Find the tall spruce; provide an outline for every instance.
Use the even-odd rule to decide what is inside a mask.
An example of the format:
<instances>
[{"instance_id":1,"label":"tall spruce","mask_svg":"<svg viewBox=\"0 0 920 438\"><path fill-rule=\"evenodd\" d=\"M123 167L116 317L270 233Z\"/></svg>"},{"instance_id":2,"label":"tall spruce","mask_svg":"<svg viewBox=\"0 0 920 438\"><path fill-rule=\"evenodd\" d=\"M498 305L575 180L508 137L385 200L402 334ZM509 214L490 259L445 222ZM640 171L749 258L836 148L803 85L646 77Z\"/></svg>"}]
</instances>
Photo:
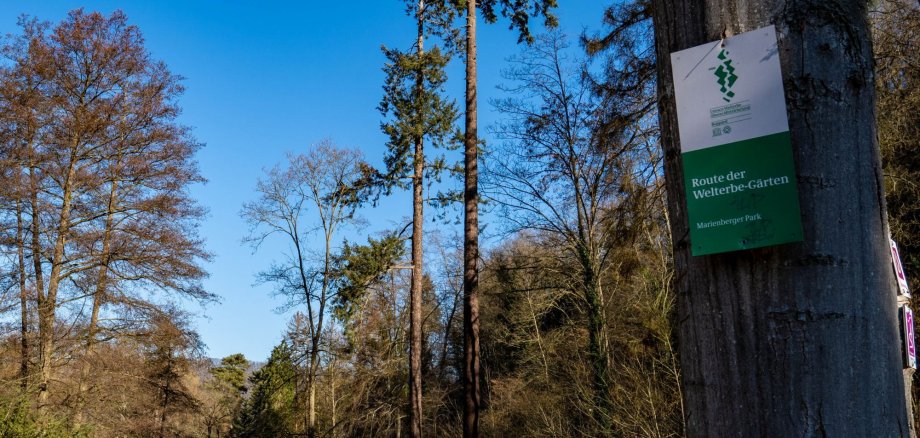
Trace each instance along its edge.
<instances>
[{"instance_id":1,"label":"tall spruce","mask_svg":"<svg viewBox=\"0 0 920 438\"><path fill-rule=\"evenodd\" d=\"M403 185L405 179L411 180L413 210L411 249L412 270L410 296L409 412L410 436L419 437L422 432L422 365L421 361L422 339L422 279L424 272L423 250L424 190L426 179L438 178L445 166L443 157L429 162L425 158L425 140L429 141L432 146L453 148L453 143L457 110L453 102L441 98L446 77L444 70L449 58L437 48L426 52L424 46L426 37L431 33L428 24L434 22L433 30L438 32L437 23L453 12L442 3L419 0L415 5L414 14L417 30L414 54L383 48L388 61L384 69L386 74L385 95L380 105L380 111L390 119L381 126L388 137L388 151L385 159L386 169L384 186ZM413 2L409 2L411 12Z\"/></svg>"},{"instance_id":2,"label":"tall spruce","mask_svg":"<svg viewBox=\"0 0 920 438\"><path fill-rule=\"evenodd\" d=\"M659 80L659 109L675 260L679 346L689 436L910 436L901 371L894 278L887 246L887 222L877 136L872 48L865 1L801 1L654 0L653 5ZM670 56L673 52L772 24L776 27L799 192L804 241L759 249L696 257L690 255L684 185Z\"/></svg>"}]
</instances>

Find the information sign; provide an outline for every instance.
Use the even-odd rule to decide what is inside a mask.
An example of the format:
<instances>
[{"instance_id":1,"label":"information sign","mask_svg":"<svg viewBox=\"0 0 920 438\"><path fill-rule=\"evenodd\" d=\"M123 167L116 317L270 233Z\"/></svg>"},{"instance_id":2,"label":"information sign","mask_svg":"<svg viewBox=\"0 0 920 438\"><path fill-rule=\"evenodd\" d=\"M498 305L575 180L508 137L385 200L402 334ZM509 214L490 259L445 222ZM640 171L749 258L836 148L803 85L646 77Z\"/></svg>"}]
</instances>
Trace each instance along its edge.
<instances>
[{"instance_id":1,"label":"information sign","mask_svg":"<svg viewBox=\"0 0 920 438\"><path fill-rule=\"evenodd\" d=\"M899 317L901 324L902 346L902 354L905 368L917 369L917 355L915 342L913 314L910 308L905 305L900 308Z\"/></svg>"},{"instance_id":2,"label":"information sign","mask_svg":"<svg viewBox=\"0 0 920 438\"><path fill-rule=\"evenodd\" d=\"M795 172L775 30L771 26L671 54L690 231L691 251L694 256L775 245L803 240Z\"/></svg>"},{"instance_id":3,"label":"information sign","mask_svg":"<svg viewBox=\"0 0 920 438\"><path fill-rule=\"evenodd\" d=\"M899 289L899 293L909 298L911 297L908 282L901 262L897 245L893 239L889 239L890 243L891 257L893 266L898 283Z\"/></svg>"}]
</instances>

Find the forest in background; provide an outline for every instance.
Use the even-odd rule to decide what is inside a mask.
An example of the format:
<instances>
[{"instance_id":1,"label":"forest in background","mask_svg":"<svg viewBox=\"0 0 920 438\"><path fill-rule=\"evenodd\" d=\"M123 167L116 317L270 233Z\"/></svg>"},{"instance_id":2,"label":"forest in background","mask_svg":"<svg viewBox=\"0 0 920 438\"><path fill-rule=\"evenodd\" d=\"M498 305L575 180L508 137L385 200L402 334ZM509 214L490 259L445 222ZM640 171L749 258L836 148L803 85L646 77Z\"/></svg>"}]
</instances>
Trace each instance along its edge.
<instances>
[{"instance_id":1,"label":"forest in background","mask_svg":"<svg viewBox=\"0 0 920 438\"><path fill-rule=\"evenodd\" d=\"M464 399L463 243L454 221L460 194L463 108L444 93L447 63L464 61L458 11L438 2L418 10L410 1L407 10L418 22L418 40L413 52L386 49L380 125L389 140L383 168L373 168L359 152L325 141L291 154L254 184L255 196L239 208L251 229L232 231L272 263L255 280L271 285L294 315L269 358L208 358L180 303L218 299L201 286L208 254L196 230L206 214L189 195L189 187L204 180L193 159L200 145L190 129L177 123L181 80L145 50L140 31L123 15L74 11L61 24L23 18L20 33L4 41L0 86L0 309L3 313L0 353L0 436L395 436L411 433L411 413L419 412L421 429L431 436L461 436ZM485 1L485 21L508 19L521 38L520 55L508 60L502 98L491 103L503 117L490 129L496 143L481 144L480 195L502 241L479 256L481 383L481 431L484 436L683 436L684 414L674 332L671 245L664 195L658 132L654 46L649 1L614 3L583 36L530 35L526 16ZM914 291L920 269L920 112L920 12L914 2L878 1L872 12L880 138L892 235L900 246ZM412 189L418 214L427 206L429 230L419 221L352 243L341 236L361 223L363 211L388 207L387 194ZM276 238L289 252L270 255L260 244ZM552 25L552 1L536 14ZM422 243L415 252L410 242L418 231Z\"/></svg>"}]
</instances>

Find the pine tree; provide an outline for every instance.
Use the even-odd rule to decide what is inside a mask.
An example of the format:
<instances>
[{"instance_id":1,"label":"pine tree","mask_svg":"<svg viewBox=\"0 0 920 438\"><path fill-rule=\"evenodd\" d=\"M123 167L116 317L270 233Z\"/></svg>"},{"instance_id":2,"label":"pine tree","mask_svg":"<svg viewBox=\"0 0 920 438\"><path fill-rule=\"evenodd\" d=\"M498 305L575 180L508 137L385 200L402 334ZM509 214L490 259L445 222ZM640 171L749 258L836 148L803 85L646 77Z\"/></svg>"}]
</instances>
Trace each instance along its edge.
<instances>
[{"instance_id":1,"label":"pine tree","mask_svg":"<svg viewBox=\"0 0 920 438\"><path fill-rule=\"evenodd\" d=\"M478 187L478 162L479 140L478 136L476 32L477 4L481 7L485 20L493 24L500 14L511 19L511 28L518 31L520 43L533 41L528 25L531 14L535 16L544 15L547 26L554 27L557 22L551 10L556 7L556 0L466 0L465 5L465 65L466 69L465 86L464 182L463 196L464 208L464 309L463 313L464 329L464 369L462 375L464 390L464 436L479 437L479 412L482 407L480 388L479 308L478 265L479 260Z\"/></svg>"}]
</instances>

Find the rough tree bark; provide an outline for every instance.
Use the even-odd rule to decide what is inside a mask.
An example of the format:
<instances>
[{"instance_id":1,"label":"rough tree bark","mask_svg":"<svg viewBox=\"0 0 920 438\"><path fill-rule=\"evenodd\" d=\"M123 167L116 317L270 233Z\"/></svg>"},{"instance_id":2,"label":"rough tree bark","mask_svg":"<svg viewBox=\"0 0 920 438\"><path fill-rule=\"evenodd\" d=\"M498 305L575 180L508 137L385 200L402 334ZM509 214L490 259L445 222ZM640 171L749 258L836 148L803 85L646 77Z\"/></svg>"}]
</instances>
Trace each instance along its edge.
<instances>
[{"instance_id":1,"label":"rough tree bark","mask_svg":"<svg viewBox=\"0 0 920 438\"><path fill-rule=\"evenodd\" d=\"M419 135L414 141L412 188L413 194L413 208L411 254L412 263L410 301L410 355L409 360L410 386L410 437L415 438L422 437L422 369L421 365L422 337L422 285L423 263L423 183L424 161L424 135ZM419 0L417 10L417 41L416 50L420 62L424 54L424 0ZM424 70L420 68L415 73L415 85L417 95L421 96L424 88Z\"/></svg>"},{"instance_id":2,"label":"rough tree bark","mask_svg":"<svg viewBox=\"0 0 920 438\"><path fill-rule=\"evenodd\" d=\"M23 202L18 198L16 202L16 213L17 219L16 232L18 267L18 284L20 291L20 315L21 319L20 324L20 386L23 391L27 391L28 385L30 351L28 339L29 333L28 294L26 280L27 274L25 256L25 229L23 217L24 213L24 209Z\"/></svg>"},{"instance_id":3,"label":"rough tree bark","mask_svg":"<svg viewBox=\"0 0 920 438\"><path fill-rule=\"evenodd\" d=\"M61 189L62 195L62 204L58 215L53 250L50 261L51 270L49 276L47 291L44 295L39 289L37 296L39 323L39 343L40 365L38 403L39 412L43 414L47 411L50 395L49 385L52 379L53 355L55 344L54 332L57 304L57 296L61 280L61 275L65 261L65 248L70 235L71 225L70 221L76 174L77 151L80 143L75 135L70 148L70 156ZM34 247L32 253L41 255L41 247Z\"/></svg>"},{"instance_id":4,"label":"rough tree bark","mask_svg":"<svg viewBox=\"0 0 920 438\"><path fill-rule=\"evenodd\" d=\"M44 276L42 266L42 248L40 239L41 233L41 227L40 220L36 219L40 217L38 202L38 195L40 186L38 172L33 156L34 150L30 149L29 154L30 163L28 171L31 222L29 229L30 241L30 252L32 259L34 274L34 284L36 304L42 303L40 300L44 293Z\"/></svg>"},{"instance_id":5,"label":"rough tree bark","mask_svg":"<svg viewBox=\"0 0 920 438\"><path fill-rule=\"evenodd\" d=\"M909 436L899 351L893 275L887 250L887 223L876 133L874 80L866 1L784 0L654 0L654 13L659 75L661 139L665 149L667 187L675 256L679 347L689 436ZM797 243L709 256L691 257L670 58L672 52L771 24L776 25L796 168L805 241Z\"/></svg>"},{"instance_id":6,"label":"rough tree bark","mask_svg":"<svg viewBox=\"0 0 920 438\"><path fill-rule=\"evenodd\" d=\"M478 152L477 107L476 32L477 9L476 0L468 0L466 15L466 55L465 136L464 239L464 360L463 383L465 396L463 428L465 437L479 437L479 412L481 407L480 388L478 282L477 264L479 255L478 246L478 175L477 160Z\"/></svg>"}]
</instances>

